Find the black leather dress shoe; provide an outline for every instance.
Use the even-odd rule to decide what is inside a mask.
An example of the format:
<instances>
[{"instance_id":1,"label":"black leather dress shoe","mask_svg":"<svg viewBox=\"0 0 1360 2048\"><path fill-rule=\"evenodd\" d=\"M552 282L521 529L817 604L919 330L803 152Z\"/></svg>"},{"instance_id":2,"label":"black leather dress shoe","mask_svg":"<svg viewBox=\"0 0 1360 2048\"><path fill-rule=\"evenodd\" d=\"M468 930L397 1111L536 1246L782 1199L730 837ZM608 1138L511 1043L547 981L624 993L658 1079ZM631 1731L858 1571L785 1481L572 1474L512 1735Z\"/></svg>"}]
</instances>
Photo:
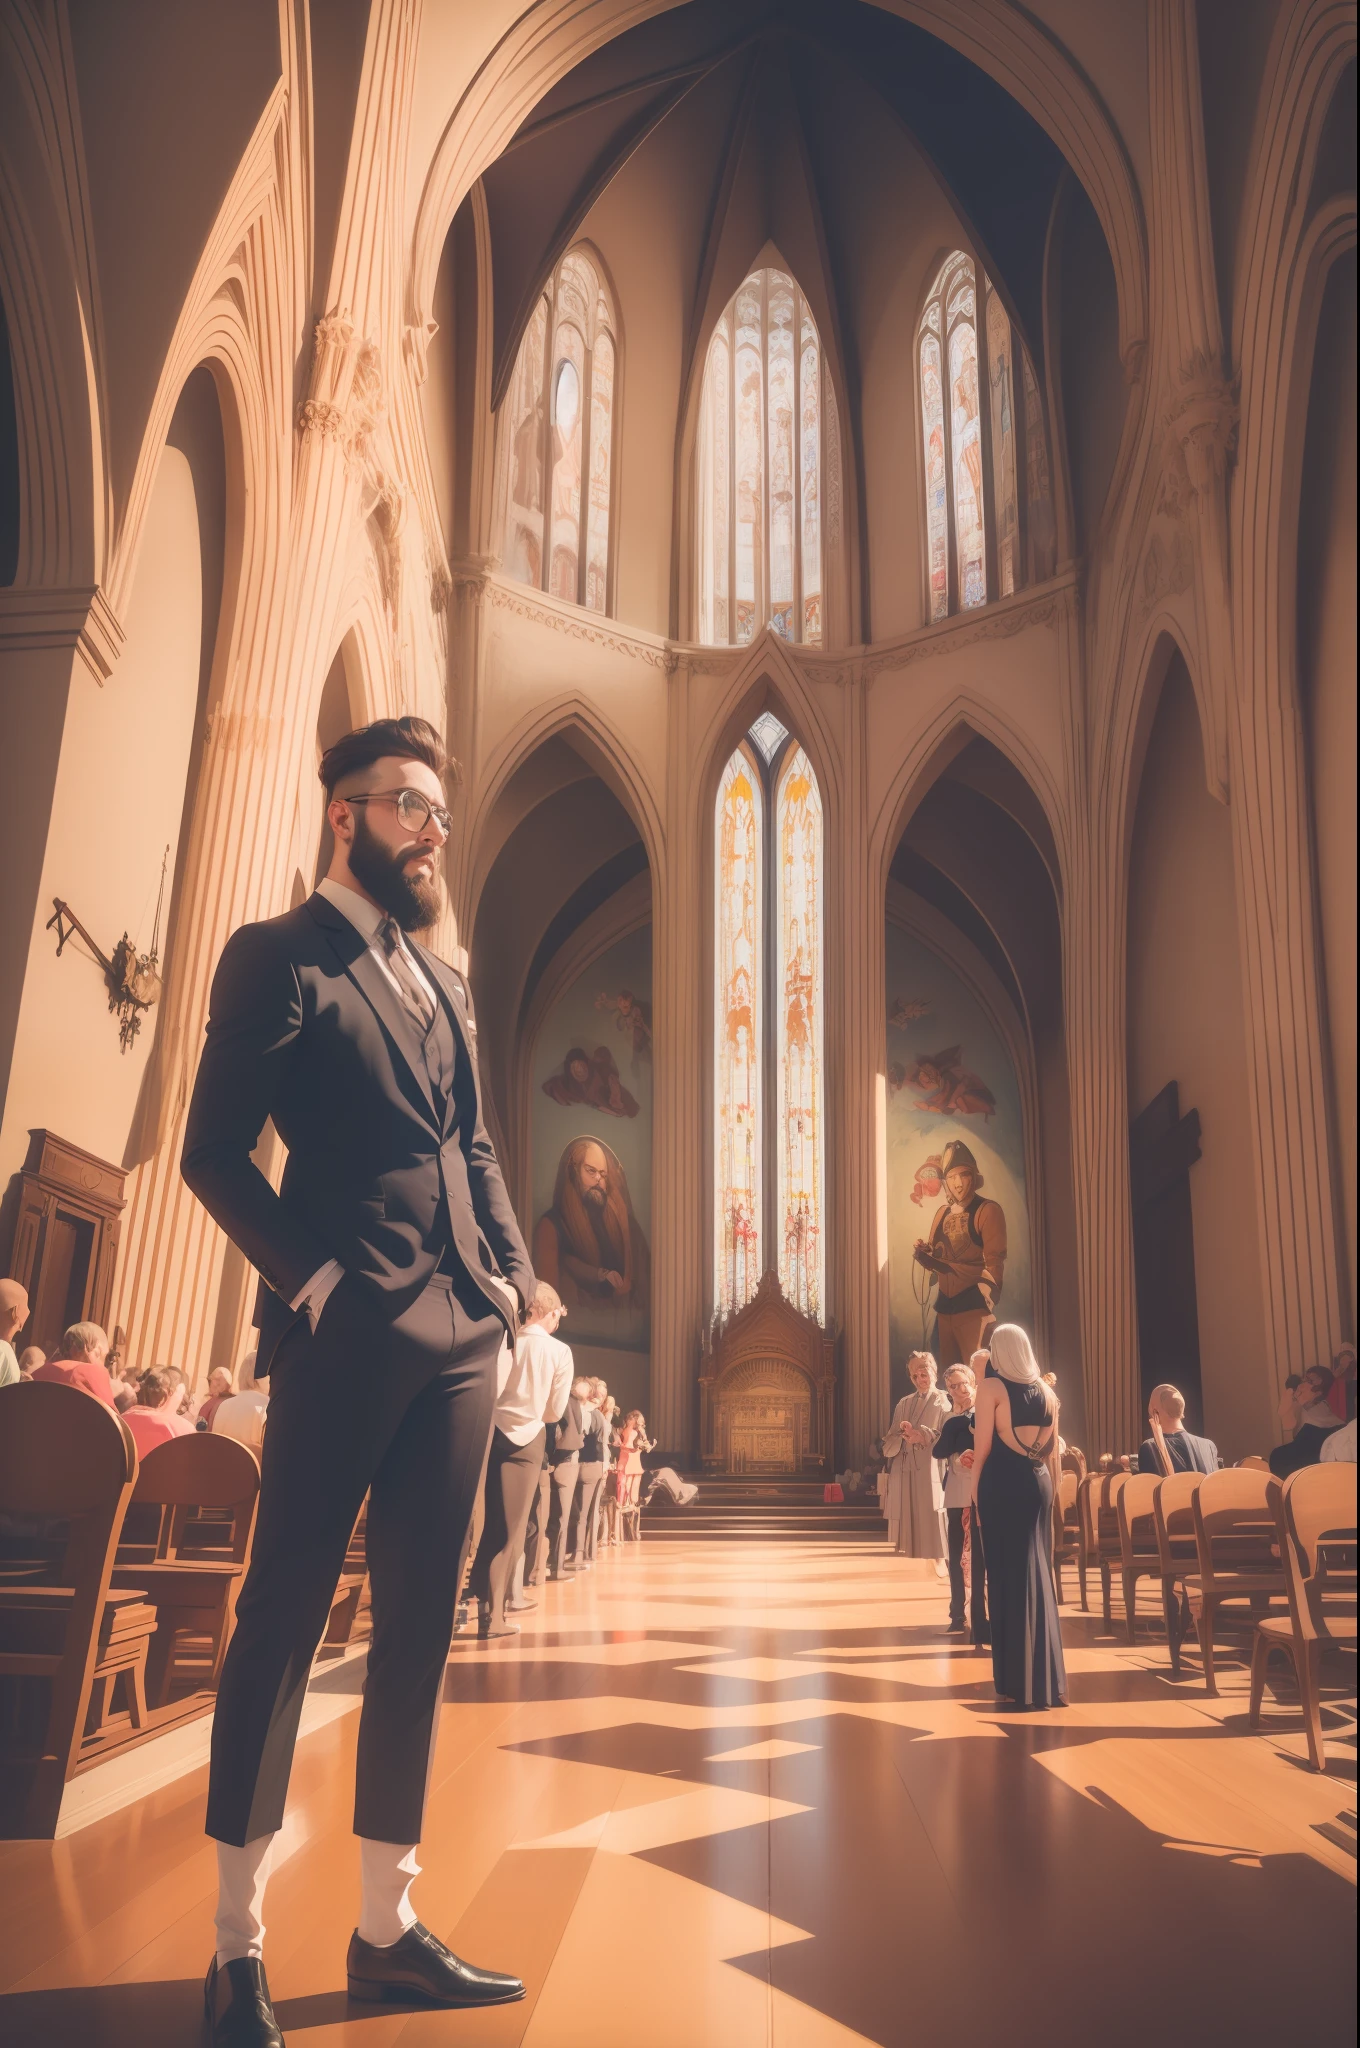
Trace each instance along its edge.
<instances>
[{"instance_id":1,"label":"black leather dress shoe","mask_svg":"<svg viewBox=\"0 0 1360 2048\"><path fill-rule=\"evenodd\" d=\"M363 1941L355 1931L346 1956L350 1999L375 2002L426 2002L445 2007L473 2007L514 2002L525 1997L525 1987L519 1978L478 1968L459 1959L420 1922L416 1922L394 1945L378 1948Z\"/></svg>"},{"instance_id":2,"label":"black leather dress shoe","mask_svg":"<svg viewBox=\"0 0 1360 2048\"><path fill-rule=\"evenodd\" d=\"M219 1969L215 1956L205 1980L204 1995L209 2039L213 2048L285 2048L283 2035L275 2019L263 1962L255 1957L233 1959Z\"/></svg>"}]
</instances>

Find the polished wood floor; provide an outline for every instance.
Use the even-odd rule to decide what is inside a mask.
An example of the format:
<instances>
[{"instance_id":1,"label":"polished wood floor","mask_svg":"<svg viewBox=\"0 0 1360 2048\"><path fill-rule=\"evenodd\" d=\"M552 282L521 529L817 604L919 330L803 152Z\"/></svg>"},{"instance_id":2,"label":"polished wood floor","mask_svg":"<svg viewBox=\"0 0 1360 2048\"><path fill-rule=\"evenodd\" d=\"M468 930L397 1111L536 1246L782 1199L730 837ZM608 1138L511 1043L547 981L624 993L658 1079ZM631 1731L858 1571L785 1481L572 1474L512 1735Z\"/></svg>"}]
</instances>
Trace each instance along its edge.
<instances>
[{"instance_id":1,"label":"polished wood floor","mask_svg":"<svg viewBox=\"0 0 1360 2048\"><path fill-rule=\"evenodd\" d=\"M941 1637L946 1605L934 1576L867 1544L646 1543L610 1553L583 1583L556 1588L515 1645L454 1643L417 1902L424 1918L462 1954L526 1977L526 2003L484 2015L350 2009L343 1993L343 1953L357 1908L357 1858L349 1826L356 1713L343 1713L300 1743L282 1862L269 1891L267 1962L281 2021L293 2048L511 2048L898 2048L898 2044L1252 2044L1354 2040L1354 1702L1329 1711L1330 1773L1308 1772L1299 1720L1283 1694L1262 1736L1247 1732L1243 1673L1229 1669L1217 1702L1195 1681L1172 1685L1155 1642L1131 1650L1074 1608L1064 1613L1073 1707L1020 1718L996 1710L987 1660ZM0 1846L0 2042L165 2047L198 2041L198 1982L210 1951L214 1858L200 1831L205 1771L199 1769L58 1843ZM361 1661L328 1674L357 1703Z\"/></svg>"}]
</instances>

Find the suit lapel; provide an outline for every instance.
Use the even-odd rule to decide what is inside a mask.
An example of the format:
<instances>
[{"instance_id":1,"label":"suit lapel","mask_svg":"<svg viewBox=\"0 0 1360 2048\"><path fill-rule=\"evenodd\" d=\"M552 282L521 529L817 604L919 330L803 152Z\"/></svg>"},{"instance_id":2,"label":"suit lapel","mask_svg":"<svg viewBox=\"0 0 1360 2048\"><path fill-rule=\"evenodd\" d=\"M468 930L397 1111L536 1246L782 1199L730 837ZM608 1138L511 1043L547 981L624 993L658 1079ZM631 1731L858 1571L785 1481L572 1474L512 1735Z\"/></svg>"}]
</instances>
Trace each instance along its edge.
<instances>
[{"instance_id":1,"label":"suit lapel","mask_svg":"<svg viewBox=\"0 0 1360 2048\"><path fill-rule=\"evenodd\" d=\"M438 1121L430 1079L422 1061L411 1052L412 1024L394 988L384 975L362 934L321 894L313 894L306 906L324 930L344 969L372 1007L417 1090L420 1104L437 1130Z\"/></svg>"}]
</instances>

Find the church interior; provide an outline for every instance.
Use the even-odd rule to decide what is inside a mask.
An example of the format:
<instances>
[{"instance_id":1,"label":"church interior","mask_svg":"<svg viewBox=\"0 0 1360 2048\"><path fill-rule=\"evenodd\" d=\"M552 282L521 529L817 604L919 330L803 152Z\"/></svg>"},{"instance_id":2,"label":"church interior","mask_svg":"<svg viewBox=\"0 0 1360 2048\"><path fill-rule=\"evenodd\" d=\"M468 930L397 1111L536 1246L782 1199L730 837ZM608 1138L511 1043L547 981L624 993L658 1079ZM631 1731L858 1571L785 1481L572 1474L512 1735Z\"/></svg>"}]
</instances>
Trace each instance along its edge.
<instances>
[{"instance_id":1,"label":"church interior","mask_svg":"<svg viewBox=\"0 0 1360 2048\"><path fill-rule=\"evenodd\" d=\"M442 1943L524 1981L520 2000L480 2012L347 1998L343 1954L361 1897L350 1800L373 1619L363 1509L307 1665L286 1818L274 1837L264 1955L281 2035L294 2044L891 2048L914 2041L1340 2043L1354 2023L1356 1804L1356 5L1348 0L0 0L0 2039L37 2044L197 2042L219 1867L203 1825L215 1700L269 1477L268 1375L253 1387L258 1270L182 1175L218 960L233 932L314 903L353 819L319 764L374 721L428 720L450 756L437 908L418 938L476 999L466 1034L481 1117L535 1275L562 1308L574 1373L610 1390L598 1504L504 1637L458 1620L435 1711L416 1909ZM1043 1594L1061 1627L1062 1701L1010 1713L976 1623L987 1507L954 1506L933 1448L953 1385L1004 1324L1028 1333L1054 1435ZM134 1424L161 1401L188 1437L173 1490ZM256 1434L218 1460L213 1404L251 1398ZM269 1120L251 1134L257 1179L287 1189L285 1139ZM998 1442L1018 1414L997 1344Z\"/></svg>"}]
</instances>

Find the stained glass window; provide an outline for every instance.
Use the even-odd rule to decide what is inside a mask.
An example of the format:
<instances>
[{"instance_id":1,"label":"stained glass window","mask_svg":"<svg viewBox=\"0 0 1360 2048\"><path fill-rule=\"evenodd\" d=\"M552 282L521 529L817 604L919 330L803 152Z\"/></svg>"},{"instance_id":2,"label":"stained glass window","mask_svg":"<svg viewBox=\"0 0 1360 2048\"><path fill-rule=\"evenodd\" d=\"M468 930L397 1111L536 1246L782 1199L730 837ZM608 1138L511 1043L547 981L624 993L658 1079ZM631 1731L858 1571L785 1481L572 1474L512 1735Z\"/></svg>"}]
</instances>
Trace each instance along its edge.
<instances>
[{"instance_id":1,"label":"stained glass window","mask_svg":"<svg viewBox=\"0 0 1360 2048\"><path fill-rule=\"evenodd\" d=\"M957 588L962 609L984 604L987 594L985 520L975 301L970 265L968 285L960 285L947 308L947 338L955 524Z\"/></svg>"},{"instance_id":2,"label":"stained glass window","mask_svg":"<svg viewBox=\"0 0 1360 2048\"><path fill-rule=\"evenodd\" d=\"M751 1300L766 1265L775 1267L784 1296L804 1314L823 1320L825 1289L824 992L824 834L820 790L808 755L773 712L762 712L725 767L715 816L714 1230L715 1308L724 1317Z\"/></svg>"},{"instance_id":3,"label":"stained glass window","mask_svg":"<svg viewBox=\"0 0 1360 2048\"><path fill-rule=\"evenodd\" d=\"M940 344L937 334L928 331L922 338L920 346L921 399L925 456L927 539L929 567L930 614L932 621L947 616L949 605L947 476Z\"/></svg>"},{"instance_id":4,"label":"stained glass window","mask_svg":"<svg viewBox=\"0 0 1360 2048\"><path fill-rule=\"evenodd\" d=\"M748 747L741 745L729 760L720 783L715 819L716 931L715 992L715 1297L719 1313L728 1314L751 1298L760 1279L763 1182L762 1052L763 836L763 788L759 765Z\"/></svg>"},{"instance_id":5,"label":"stained glass window","mask_svg":"<svg viewBox=\"0 0 1360 2048\"><path fill-rule=\"evenodd\" d=\"M917 334L917 365L921 406L927 606L931 622L1013 593L1021 584L1053 573L1053 516L1042 402L1029 357L996 287L984 275L979 293L976 266L964 251L956 251L946 260L929 291Z\"/></svg>"},{"instance_id":6,"label":"stained glass window","mask_svg":"<svg viewBox=\"0 0 1360 2048\"><path fill-rule=\"evenodd\" d=\"M778 1008L776 1015L778 1267L783 1295L803 1313L821 1321L824 1290L823 1197L823 854L822 807L816 777L802 747L793 749L779 778L775 804L775 830L778 853L776 924Z\"/></svg>"},{"instance_id":7,"label":"stained glass window","mask_svg":"<svg viewBox=\"0 0 1360 2048\"><path fill-rule=\"evenodd\" d=\"M607 291L591 257L579 248L566 254L527 326L505 403L504 432L506 479L505 568L512 577L597 611L607 610L612 497L613 427L617 373L615 321Z\"/></svg>"},{"instance_id":8,"label":"stained glass window","mask_svg":"<svg viewBox=\"0 0 1360 2048\"><path fill-rule=\"evenodd\" d=\"M792 277L770 268L748 275L719 321L705 360L696 455L696 542L699 639L710 644L746 644L767 624L786 639L820 645L823 635L822 480L825 469L823 420L830 403L816 322Z\"/></svg>"}]
</instances>

